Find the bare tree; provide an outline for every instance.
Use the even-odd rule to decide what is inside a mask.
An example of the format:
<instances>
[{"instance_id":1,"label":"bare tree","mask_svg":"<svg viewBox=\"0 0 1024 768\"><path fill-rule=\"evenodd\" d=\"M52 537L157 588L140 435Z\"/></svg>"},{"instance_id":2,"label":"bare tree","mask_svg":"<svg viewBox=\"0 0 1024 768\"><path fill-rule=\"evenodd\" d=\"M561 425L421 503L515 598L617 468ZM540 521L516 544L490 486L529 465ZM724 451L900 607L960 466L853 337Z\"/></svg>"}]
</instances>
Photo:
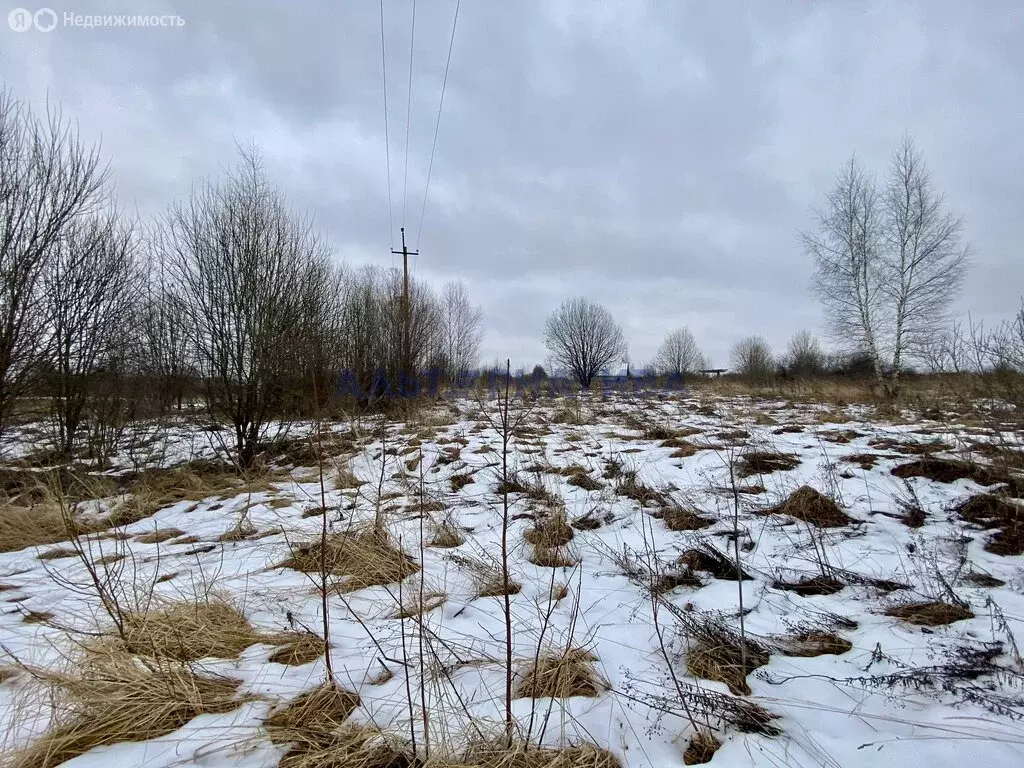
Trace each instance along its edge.
<instances>
[{"instance_id":1,"label":"bare tree","mask_svg":"<svg viewBox=\"0 0 1024 768\"><path fill-rule=\"evenodd\" d=\"M47 367L59 450L69 460L75 457L76 442L90 400L96 393L111 386L110 378L122 375L129 355L141 282L136 259L136 237L134 224L120 221L115 211L71 222L55 246L42 280L47 336Z\"/></svg>"},{"instance_id":2,"label":"bare tree","mask_svg":"<svg viewBox=\"0 0 1024 768\"><path fill-rule=\"evenodd\" d=\"M945 211L943 195L935 190L929 171L909 137L904 139L893 155L885 197L887 260L883 289L892 307L893 322L892 361L893 387L898 386L898 378L905 355L914 355L928 340L945 326L950 305L960 290L966 266L967 250L962 244L963 219Z\"/></svg>"},{"instance_id":3,"label":"bare tree","mask_svg":"<svg viewBox=\"0 0 1024 768\"><path fill-rule=\"evenodd\" d=\"M0 90L0 431L7 422L16 400L24 391L42 356L41 342L46 338L38 288L49 257L77 218L97 211L104 201L107 172L100 165L98 149L85 146L58 110L49 110L43 120L35 116L9 92Z\"/></svg>"},{"instance_id":4,"label":"bare tree","mask_svg":"<svg viewBox=\"0 0 1024 768\"><path fill-rule=\"evenodd\" d=\"M682 327L669 332L656 355L654 364L658 372L663 375L679 377L699 370L706 367L705 359L699 348L691 331L687 327Z\"/></svg>"},{"instance_id":5,"label":"bare tree","mask_svg":"<svg viewBox=\"0 0 1024 768\"><path fill-rule=\"evenodd\" d=\"M1002 323L995 332L988 335L987 347L989 358L995 368L1005 371L1024 373L1024 301L1021 308L1013 318Z\"/></svg>"},{"instance_id":6,"label":"bare tree","mask_svg":"<svg viewBox=\"0 0 1024 768\"><path fill-rule=\"evenodd\" d=\"M626 343L622 331L606 308L583 297L577 297L566 301L548 317L545 330L545 343L551 357L559 367L569 372L583 388L587 388L596 374L611 364L623 359L626 354Z\"/></svg>"},{"instance_id":7,"label":"bare tree","mask_svg":"<svg viewBox=\"0 0 1024 768\"><path fill-rule=\"evenodd\" d=\"M731 364L736 373L749 377L757 381L764 381L771 377L774 365L773 357L770 346L762 336L749 336L736 343L731 352Z\"/></svg>"},{"instance_id":8,"label":"bare tree","mask_svg":"<svg viewBox=\"0 0 1024 768\"><path fill-rule=\"evenodd\" d=\"M851 349L862 350L870 354L876 377L889 398L898 397L901 369L908 357L919 356L946 324L948 310L961 285L968 251L962 244L962 220L945 211L944 201L909 137L893 153L888 179L882 193L853 159L843 170L823 209L817 211L818 232L803 234L804 246L816 262L815 288L823 302L833 335Z\"/></svg>"},{"instance_id":9,"label":"bare tree","mask_svg":"<svg viewBox=\"0 0 1024 768\"><path fill-rule=\"evenodd\" d=\"M175 294L164 264L151 248L146 265L143 295L138 315L139 353L138 372L148 382L159 413L164 414L174 406L181 411L187 382L193 371L187 320L183 304Z\"/></svg>"},{"instance_id":10,"label":"bare tree","mask_svg":"<svg viewBox=\"0 0 1024 768\"><path fill-rule=\"evenodd\" d=\"M227 419L234 427L234 459L243 470L251 466L270 421L281 404L308 347L306 315L310 293L317 290L327 273L328 250L313 231L309 220L295 215L267 180L257 153L243 150L239 164L223 183L199 185L188 201L174 205L162 220L156 243L173 282L174 291L185 313L192 355L205 386L208 405L214 416Z\"/></svg>"},{"instance_id":11,"label":"bare tree","mask_svg":"<svg viewBox=\"0 0 1024 768\"><path fill-rule=\"evenodd\" d=\"M456 385L462 385L467 382L471 371L476 368L483 334L481 309L471 303L466 286L460 281L451 281L444 284L441 295L440 318L441 323L439 355L444 362L448 379Z\"/></svg>"},{"instance_id":12,"label":"bare tree","mask_svg":"<svg viewBox=\"0 0 1024 768\"><path fill-rule=\"evenodd\" d=\"M797 376L812 376L820 374L825 368L826 356L818 340L810 331L800 330L790 339L784 361L787 372Z\"/></svg>"}]
</instances>

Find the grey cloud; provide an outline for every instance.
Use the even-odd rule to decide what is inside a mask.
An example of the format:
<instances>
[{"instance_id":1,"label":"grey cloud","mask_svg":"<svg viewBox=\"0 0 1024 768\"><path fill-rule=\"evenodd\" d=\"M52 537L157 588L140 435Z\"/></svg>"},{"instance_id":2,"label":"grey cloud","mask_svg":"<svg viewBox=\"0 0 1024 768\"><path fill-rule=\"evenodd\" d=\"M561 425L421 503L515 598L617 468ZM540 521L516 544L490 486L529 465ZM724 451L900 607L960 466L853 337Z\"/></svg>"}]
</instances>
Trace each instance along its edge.
<instances>
[{"instance_id":1,"label":"grey cloud","mask_svg":"<svg viewBox=\"0 0 1024 768\"><path fill-rule=\"evenodd\" d=\"M914 133L953 209L964 213L975 262L960 306L991 322L1014 311L1021 290L1022 137L1024 53L1018 51L1024 13L1013 0L976 4L949 1L757 4L738 2L467 2L462 7L415 273L428 280L464 279L486 312L485 360L509 356L517 366L543 360L543 316L562 299L580 293L607 304L626 329L634 362L648 361L667 329L687 323L715 362L726 365L730 345L742 335L760 332L779 348L797 328L820 326L820 311L807 289L810 268L797 239L839 166L853 151L881 171L891 146L907 131ZM236 143L258 142L272 173L297 206L310 209L340 256L350 262L391 264L380 71L379 4L372 2L192 2L147 2L146 13L175 13L187 20L183 29L58 29L49 34L0 30L0 71L17 94L41 106L46 98L63 104L88 138L103 139L123 201L148 216L231 162ZM415 238L454 1L418 2L406 225ZM402 206L410 0L385 1L393 197L396 235ZM60 13L141 13L138 3L84 0Z\"/></svg>"}]
</instances>

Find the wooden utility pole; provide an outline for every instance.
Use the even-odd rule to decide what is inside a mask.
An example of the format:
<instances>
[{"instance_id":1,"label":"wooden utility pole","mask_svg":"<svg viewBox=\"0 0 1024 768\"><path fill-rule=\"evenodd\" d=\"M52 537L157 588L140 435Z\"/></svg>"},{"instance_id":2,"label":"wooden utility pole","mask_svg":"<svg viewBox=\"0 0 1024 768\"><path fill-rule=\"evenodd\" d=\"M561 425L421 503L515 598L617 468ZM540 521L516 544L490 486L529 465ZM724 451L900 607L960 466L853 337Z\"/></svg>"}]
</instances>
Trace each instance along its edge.
<instances>
[{"instance_id":1,"label":"wooden utility pole","mask_svg":"<svg viewBox=\"0 0 1024 768\"><path fill-rule=\"evenodd\" d=\"M404 227L401 227L402 247L401 251L391 249L392 254L401 254L403 258L403 284L402 307L402 344L400 366L400 386L403 388L411 386L412 374L410 327L411 316L410 305L408 262L409 255L418 255L418 251L408 251L406 244Z\"/></svg>"}]
</instances>

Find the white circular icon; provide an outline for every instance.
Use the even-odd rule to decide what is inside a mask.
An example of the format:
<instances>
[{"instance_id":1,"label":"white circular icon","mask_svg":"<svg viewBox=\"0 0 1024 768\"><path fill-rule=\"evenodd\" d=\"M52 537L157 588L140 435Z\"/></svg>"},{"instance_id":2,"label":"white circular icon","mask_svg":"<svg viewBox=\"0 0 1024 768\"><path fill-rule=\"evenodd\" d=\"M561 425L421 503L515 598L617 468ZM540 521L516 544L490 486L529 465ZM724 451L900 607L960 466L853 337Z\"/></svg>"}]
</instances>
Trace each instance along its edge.
<instances>
[{"instance_id":1,"label":"white circular icon","mask_svg":"<svg viewBox=\"0 0 1024 768\"><path fill-rule=\"evenodd\" d=\"M47 8L43 8L35 12L33 18L34 24L39 31L46 32L52 31L57 26L57 14L51 9Z\"/></svg>"},{"instance_id":2,"label":"white circular icon","mask_svg":"<svg viewBox=\"0 0 1024 768\"><path fill-rule=\"evenodd\" d=\"M23 8L14 8L8 15L8 23L11 29L17 32L25 32L33 26L33 15L31 11Z\"/></svg>"}]
</instances>

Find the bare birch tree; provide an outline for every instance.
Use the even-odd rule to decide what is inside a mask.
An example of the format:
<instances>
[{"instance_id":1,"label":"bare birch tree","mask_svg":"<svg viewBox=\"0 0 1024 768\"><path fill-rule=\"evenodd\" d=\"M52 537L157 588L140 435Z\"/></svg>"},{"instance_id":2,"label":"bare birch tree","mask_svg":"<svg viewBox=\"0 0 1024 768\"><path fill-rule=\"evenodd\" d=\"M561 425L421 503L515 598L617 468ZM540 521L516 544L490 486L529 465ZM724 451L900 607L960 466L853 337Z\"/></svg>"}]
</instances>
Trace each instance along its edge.
<instances>
[{"instance_id":1,"label":"bare birch tree","mask_svg":"<svg viewBox=\"0 0 1024 768\"><path fill-rule=\"evenodd\" d=\"M585 388L589 387L593 377L606 367L624 358L627 351L625 338L622 331L606 308L583 297L577 297L566 301L548 317L545 330L545 343L552 360L560 367L570 372L579 384Z\"/></svg>"},{"instance_id":2,"label":"bare birch tree","mask_svg":"<svg viewBox=\"0 0 1024 768\"><path fill-rule=\"evenodd\" d=\"M682 327L669 332L656 355L654 363L659 374L679 377L699 370L705 367L705 359L699 348L691 331L687 327Z\"/></svg>"},{"instance_id":3,"label":"bare birch tree","mask_svg":"<svg viewBox=\"0 0 1024 768\"><path fill-rule=\"evenodd\" d=\"M68 226L53 250L42 280L47 336L47 361L58 447L66 459L72 460L91 398L110 384L110 377L123 375L129 354L141 282L136 256L136 235L133 223L120 221L115 212L77 219Z\"/></svg>"},{"instance_id":4,"label":"bare birch tree","mask_svg":"<svg viewBox=\"0 0 1024 768\"><path fill-rule=\"evenodd\" d=\"M930 173L909 137L894 151L885 188L879 192L873 179L866 175L853 159L843 170L823 210L817 212L819 231L802 235L806 249L816 262L815 287L822 300L833 335L851 348L862 349L870 355L877 379L890 400L898 397L901 370L909 357L920 356L947 324L949 307L961 287L968 253L962 242L963 219L946 212L943 196L935 188Z\"/></svg>"},{"instance_id":5,"label":"bare birch tree","mask_svg":"<svg viewBox=\"0 0 1024 768\"><path fill-rule=\"evenodd\" d=\"M444 359L448 380L457 385L466 383L471 371L476 368L483 334L481 308L472 304L466 286L460 281L450 281L443 286L440 302L441 323L440 336L440 356Z\"/></svg>"},{"instance_id":6,"label":"bare birch tree","mask_svg":"<svg viewBox=\"0 0 1024 768\"><path fill-rule=\"evenodd\" d=\"M17 398L23 393L42 357L41 341L46 337L39 288L48 258L76 219L97 211L104 202L107 171L101 167L97 148L85 146L58 110L49 110L44 118L38 118L9 92L0 89L0 431L7 422Z\"/></svg>"}]
</instances>

